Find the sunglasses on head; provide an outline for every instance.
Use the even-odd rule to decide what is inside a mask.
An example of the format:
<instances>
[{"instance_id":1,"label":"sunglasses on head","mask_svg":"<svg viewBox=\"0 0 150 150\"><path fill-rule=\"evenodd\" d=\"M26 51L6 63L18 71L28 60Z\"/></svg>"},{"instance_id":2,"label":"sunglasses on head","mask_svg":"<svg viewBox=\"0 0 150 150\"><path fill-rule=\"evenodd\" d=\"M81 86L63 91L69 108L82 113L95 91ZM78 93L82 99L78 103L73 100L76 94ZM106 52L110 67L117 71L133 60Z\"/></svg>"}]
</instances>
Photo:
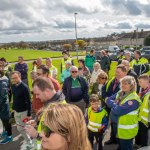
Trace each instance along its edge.
<instances>
[{"instance_id":1,"label":"sunglasses on head","mask_svg":"<svg viewBox=\"0 0 150 150\"><path fill-rule=\"evenodd\" d=\"M77 73L77 71L70 71L73 73Z\"/></svg>"},{"instance_id":2,"label":"sunglasses on head","mask_svg":"<svg viewBox=\"0 0 150 150\"><path fill-rule=\"evenodd\" d=\"M43 131L46 138L49 138L52 133L55 133L51 130L46 126L45 126L43 122L41 124L42 131Z\"/></svg>"}]
</instances>

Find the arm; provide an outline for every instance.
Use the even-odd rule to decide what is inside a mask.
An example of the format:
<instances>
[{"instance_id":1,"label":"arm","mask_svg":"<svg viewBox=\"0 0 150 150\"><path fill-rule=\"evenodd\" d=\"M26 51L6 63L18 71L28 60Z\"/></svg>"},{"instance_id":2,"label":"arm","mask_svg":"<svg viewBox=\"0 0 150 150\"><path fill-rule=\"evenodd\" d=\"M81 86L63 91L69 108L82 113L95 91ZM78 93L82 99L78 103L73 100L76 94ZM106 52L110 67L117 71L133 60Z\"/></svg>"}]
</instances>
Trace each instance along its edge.
<instances>
[{"instance_id":1,"label":"arm","mask_svg":"<svg viewBox=\"0 0 150 150\"><path fill-rule=\"evenodd\" d=\"M23 68L21 72L23 73L27 73L28 71L28 65L25 63L24 62Z\"/></svg>"},{"instance_id":2,"label":"arm","mask_svg":"<svg viewBox=\"0 0 150 150\"><path fill-rule=\"evenodd\" d=\"M139 107L139 102L138 102L135 100L131 100L129 101L128 101L122 105L120 106L121 105L117 105L111 109L111 112L116 115L119 116L121 116L131 112L135 110Z\"/></svg>"},{"instance_id":3,"label":"arm","mask_svg":"<svg viewBox=\"0 0 150 150\"><path fill-rule=\"evenodd\" d=\"M104 100L107 96L106 88L107 84L106 82L106 84L102 86L102 97Z\"/></svg>"},{"instance_id":4,"label":"arm","mask_svg":"<svg viewBox=\"0 0 150 150\"><path fill-rule=\"evenodd\" d=\"M105 131L107 129L108 123L108 119L105 115L104 118L102 120L102 126L103 126L105 127L101 130Z\"/></svg>"},{"instance_id":5,"label":"arm","mask_svg":"<svg viewBox=\"0 0 150 150\"><path fill-rule=\"evenodd\" d=\"M115 94L113 95L106 100L106 103L109 108L113 108L117 106L116 101L115 103L116 95L118 94Z\"/></svg>"},{"instance_id":6,"label":"arm","mask_svg":"<svg viewBox=\"0 0 150 150\"><path fill-rule=\"evenodd\" d=\"M64 78L63 71L60 76L60 80L63 84L64 81Z\"/></svg>"},{"instance_id":7,"label":"arm","mask_svg":"<svg viewBox=\"0 0 150 150\"><path fill-rule=\"evenodd\" d=\"M24 96L25 94L25 99L27 106L27 116L31 116L31 99L29 89L27 87L24 89L25 93Z\"/></svg>"},{"instance_id":8,"label":"arm","mask_svg":"<svg viewBox=\"0 0 150 150\"><path fill-rule=\"evenodd\" d=\"M69 79L65 79L63 84L62 91L66 98L67 94L67 80Z\"/></svg>"},{"instance_id":9,"label":"arm","mask_svg":"<svg viewBox=\"0 0 150 150\"><path fill-rule=\"evenodd\" d=\"M109 68L110 64L109 58L107 56L106 58L106 62L105 69Z\"/></svg>"}]
</instances>

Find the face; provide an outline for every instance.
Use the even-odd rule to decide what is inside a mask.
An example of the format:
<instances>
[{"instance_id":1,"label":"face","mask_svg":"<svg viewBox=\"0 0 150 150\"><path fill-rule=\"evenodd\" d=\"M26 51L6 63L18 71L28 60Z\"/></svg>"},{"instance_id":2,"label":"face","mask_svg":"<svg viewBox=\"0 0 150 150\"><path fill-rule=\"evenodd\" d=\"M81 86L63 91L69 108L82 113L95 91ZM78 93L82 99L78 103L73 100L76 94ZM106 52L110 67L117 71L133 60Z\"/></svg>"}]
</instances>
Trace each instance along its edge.
<instances>
[{"instance_id":1,"label":"face","mask_svg":"<svg viewBox=\"0 0 150 150\"><path fill-rule=\"evenodd\" d=\"M125 54L125 58L128 60L130 60L131 57L130 54L126 53L128 54Z\"/></svg>"},{"instance_id":2,"label":"face","mask_svg":"<svg viewBox=\"0 0 150 150\"><path fill-rule=\"evenodd\" d=\"M115 73L115 77L119 80L125 76L127 74L124 72L119 68L117 68Z\"/></svg>"},{"instance_id":3,"label":"face","mask_svg":"<svg viewBox=\"0 0 150 150\"><path fill-rule=\"evenodd\" d=\"M122 63L126 68L128 71L130 68L130 64L126 62L122 62Z\"/></svg>"},{"instance_id":4,"label":"face","mask_svg":"<svg viewBox=\"0 0 150 150\"><path fill-rule=\"evenodd\" d=\"M66 64L66 69L69 69L71 65L72 64Z\"/></svg>"},{"instance_id":5,"label":"face","mask_svg":"<svg viewBox=\"0 0 150 150\"><path fill-rule=\"evenodd\" d=\"M68 57L68 55L64 53L63 56L66 60Z\"/></svg>"},{"instance_id":6,"label":"face","mask_svg":"<svg viewBox=\"0 0 150 150\"><path fill-rule=\"evenodd\" d=\"M143 79L139 79L138 82L141 88L143 88L147 87L147 86L149 83L149 81Z\"/></svg>"},{"instance_id":7,"label":"face","mask_svg":"<svg viewBox=\"0 0 150 150\"><path fill-rule=\"evenodd\" d=\"M134 52L134 55L135 59L139 59L140 56L138 56L140 55L136 53L138 52Z\"/></svg>"},{"instance_id":8,"label":"face","mask_svg":"<svg viewBox=\"0 0 150 150\"><path fill-rule=\"evenodd\" d=\"M47 59L46 60L46 64L47 66L51 66L52 64L51 60Z\"/></svg>"},{"instance_id":9,"label":"face","mask_svg":"<svg viewBox=\"0 0 150 150\"><path fill-rule=\"evenodd\" d=\"M99 66L98 65L94 65L94 69L96 72L99 68Z\"/></svg>"},{"instance_id":10,"label":"face","mask_svg":"<svg viewBox=\"0 0 150 150\"><path fill-rule=\"evenodd\" d=\"M99 84L103 84L106 83L107 79L108 78L104 76L100 76L98 79Z\"/></svg>"},{"instance_id":11,"label":"face","mask_svg":"<svg viewBox=\"0 0 150 150\"><path fill-rule=\"evenodd\" d=\"M18 62L21 63L23 62L23 59L20 57L18 57Z\"/></svg>"},{"instance_id":12,"label":"face","mask_svg":"<svg viewBox=\"0 0 150 150\"><path fill-rule=\"evenodd\" d=\"M121 88L123 92L130 92L131 90L131 85L125 82L122 82L121 84Z\"/></svg>"},{"instance_id":13,"label":"face","mask_svg":"<svg viewBox=\"0 0 150 150\"><path fill-rule=\"evenodd\" d=\"M38 66L42 65L42 60L41 59L37 59L37 64Z\"/></svg>"},{"instance_id":14,"label":"face","mask_svg":"<svg viewBox=\"0 0 150 150\"><path fill-rule=\"evenodd\" d=\"M83 67L83 64L80 60L79 63L79 67Z\"/></svg>"},{"instance_id":15,"label":"face","mask_svg":"<svg viewBox=\"0 0 150 150\"><path fill-rule=\"evenodd\" d=\"M91 106L92 110L97 111L99 107L100 103L99 105L99 102L91 102Z\"/></svg>"},{"instance_id":16,"label":"face","mask_svg":"<svg viewBox=\"0 0 150 150\"><path fill-rule=\"evenodd\" d=\"M11 79L13 84L17 84L21 82L21 80L20 76L16 73L14 74L12 74Z\"/></svg>"},{"instance_id":17,"label":"face","mask_svg":"<svg viewBox=\"0 0 150 150\"><path fill-rule=\"evenodd\" d=\"M78 69L73 67L73 69L72 67L70 73L71 71L71 74L72 78L76 78L78 74Z\"/></svg>"},{"instance_id":18,"label":"face","mask_svg":"<svg viewBox=\"0 0 150 150\"><path fill-rule=\"evenodd\" d=\"M44 77L44 75L42 69L37 69L37 75L43 77Z\"/></svg>"},{"instance_id":19,"label":"face","mask_svg":"<svg viewBox=\"0 0 150 150\"><path fill-rule=\"evenodd\" d=\"M41 139L42 144L42 148L45 150L66 150L67 148L67 143L66 139L62 136L56 133L52 133L48 136L45 136L45 134L43 130L41 134L42 140Z\"/></svg>"},{"instance_id":20,"label":"face","mask_svg":"<svg viewBox=\"0 0 150 150\"><path fill-rule=\"evenodd\" d=\"M34 86L33 89L33 93L35 94L36 98L41 100L41 102L44 102L49 99L47 95L48 95L48 91L47 90L43 91L42 91L36 86Z\"/></svg>"}]
</instances>

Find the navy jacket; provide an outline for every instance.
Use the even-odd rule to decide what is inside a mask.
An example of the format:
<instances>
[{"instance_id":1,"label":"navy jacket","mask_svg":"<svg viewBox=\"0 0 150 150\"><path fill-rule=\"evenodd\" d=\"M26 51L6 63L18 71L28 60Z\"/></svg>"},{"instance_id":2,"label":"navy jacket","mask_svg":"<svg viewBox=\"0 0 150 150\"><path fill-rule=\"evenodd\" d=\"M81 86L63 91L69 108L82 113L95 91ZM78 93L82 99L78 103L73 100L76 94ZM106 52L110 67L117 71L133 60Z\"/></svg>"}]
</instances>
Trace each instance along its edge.
<instances>
[{"instance_id":1,"label":"navy jacket","mask_svg":"<svg viewBox=\"0 0 150 150\"><path fill-rule=\"evenodd\" d=\"M8 86L9 88L8 78L5 76L4 76L0 78L0 118L3 119L9 119L9 108L8 93Z\"/></svg>"},{"instance_id":2,"label":"navy jacket","mask_svg":"<svg viewBox=\"0 0 150 150\"><path fill-rule=\"evenodd\" d=\"M64 80L64 83L62 89L63 93L65 96L65 100L68 102L70 102L71 97L70 93L71 93L72 80L71 76L67 78ZM86 81L83 77L78 77L79 82L81 86L82 94L84 95L82 95L84 100L86 104L89 104L89 100L88 89L88 85Z\"/></svg>"}]
</instances>

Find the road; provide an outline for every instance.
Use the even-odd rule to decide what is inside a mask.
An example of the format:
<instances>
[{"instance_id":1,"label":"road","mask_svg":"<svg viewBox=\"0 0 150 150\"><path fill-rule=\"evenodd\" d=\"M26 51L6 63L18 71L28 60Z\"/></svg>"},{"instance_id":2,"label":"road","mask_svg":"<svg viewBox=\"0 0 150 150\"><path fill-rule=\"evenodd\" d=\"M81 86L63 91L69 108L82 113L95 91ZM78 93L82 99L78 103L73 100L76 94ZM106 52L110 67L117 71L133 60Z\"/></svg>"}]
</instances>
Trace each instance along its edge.
<instances>
[{"instance_id":1,"label":"road","mask_svg":"<svg viewBox=\"0 0 150 150\"><path fill-rule=\"evenodd\" d=\"M20 150L20 146L22 143L23 139L19 133L18 132L16 128L16 125L13 125L13 141L9 143L8 143L5 145L0 145L0 150ZM116 150L117 146L118 145L113 145L107 146L105 145L103 150ZM109 139L109 133L105 136L104 141L105 141Z\"/></svg>"}]
</instances>

